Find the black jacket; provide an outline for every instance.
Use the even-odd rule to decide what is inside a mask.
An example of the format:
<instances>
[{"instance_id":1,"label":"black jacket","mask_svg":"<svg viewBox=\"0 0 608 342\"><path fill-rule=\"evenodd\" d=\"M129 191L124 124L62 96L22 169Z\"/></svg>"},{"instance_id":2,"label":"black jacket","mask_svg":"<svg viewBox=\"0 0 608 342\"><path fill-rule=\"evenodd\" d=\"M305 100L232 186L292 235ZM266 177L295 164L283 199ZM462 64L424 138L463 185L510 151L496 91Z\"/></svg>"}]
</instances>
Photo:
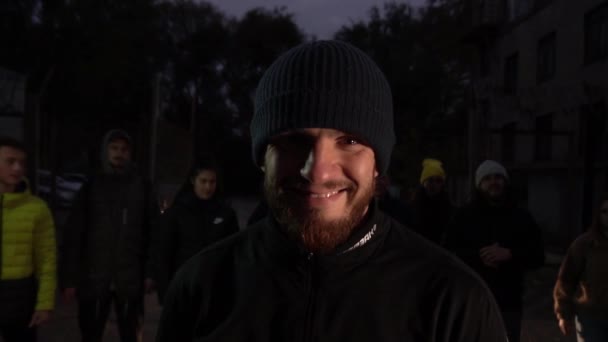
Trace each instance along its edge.
<instances>
[{"instance_id":1,"label":"black jacket","mask_svg":"<svg viewBox=\"0 0 608 342\"><path fill-rule=\"evenodd\" d=\"M482 280L455 258L373 208L367 220L334 255L318 256L309 254L284 235L274 220L268 218L232 237L203 251L188 261L179 271L170 286L158 329L157 342L178 341L394 341L446 342L506 341L503 325L496 304Z\"/></svg>"},{"instance_id":2,"label":"black jacket","mask_svg":"<svg viewBox=\"0 0 608 342\"><path fill-rule=\"evenodd\" d=\"M202 200L197 198L192 191L187 191L176 198L174 205L162 215L159 230L157 257L157 281L159 297L162 299L169 283L177 269L191 257L206 247L239 231L238 221L233 209L219 200Z\"/></svg>"},{"instance_id":3,"label":"black jacket","mask_svg":"<svg viewBox=\"0 0 608 342\"><path fill-rule=\"evenodd\" d=\"M152 275L152 264L148 258L153 232L152 224L157 210L150 189L150 184L142 178L133 173L123 174L113 174L99 173L81 188L65 228L60 268L61 284L63 288L76 287L79 297L96 297L104 295L112 286L119 295L130 297L142 295L144 277Z\"/></svg>"},{"instance_id":4,"label":"black jacket","mask_svg":"<svg viewBox=\"0 0 608 342\"><path fill-rule=\"evenodd\" d=\"M544 249L540 229L529 212L510 203L500 206L490 206L480 199L466 206L458 211L448 229L446 244L446 248L452 251L479 274L492 291L500 307L504 310L522 310L524 271L542 266L544 262ZM495 243L511 250L512 259L495 268L484 265L479 254L480 249Z\"/></svg>"},{"instance_id":5,"label":"black jacket","mask_svg":"<svg viewBox=\"0 0 608 342\"><path fill-rule=\"evenodd\" d=\"M450 221L454 213L454 208L449 199L448 195L445 191L434 198L430 198L421 186L417 191L414 199L410 205L409 211L411 219L411 228L428 239L438 244L443 245L447 228Z\"/></svg>"}]
</instances>

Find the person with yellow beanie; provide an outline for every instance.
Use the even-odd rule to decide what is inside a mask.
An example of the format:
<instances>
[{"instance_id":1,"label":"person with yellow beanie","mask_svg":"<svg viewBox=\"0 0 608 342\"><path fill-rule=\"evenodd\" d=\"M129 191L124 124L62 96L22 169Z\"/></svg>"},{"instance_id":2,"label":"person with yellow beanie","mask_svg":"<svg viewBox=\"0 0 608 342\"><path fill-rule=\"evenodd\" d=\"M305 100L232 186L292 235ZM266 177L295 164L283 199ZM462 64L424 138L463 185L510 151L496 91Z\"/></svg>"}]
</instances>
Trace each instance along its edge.
<instances>
[{"instance_id":1,"label":"person with yellow beanie","mask_svg":"<svg viewBox=\"0 0 608 342\"><path fill-rule=\"evenodd\" d=\"M441 161L433 158L425 158L422 163L422 170L420 178L420 186L415 193L414 198L411 204L411 228L428 239L438 244L442 244L442 240L447 226L454 210L453 206L449 199L445 186L446 174Z\"/></svg>"},{"instance_id":2,"label":"person with yellow beanie","mask_svg":"<svg viewBox=\"0 0 608 342\"><path fill-rule=\"evenodd\" d=\"M435 159L429 158L423 159L422 165L423 167L420 179L420 183L424 188L429 196L433 197L443 191L445 186L446 174L441 161Z\"/></svg>"}]
</instances>

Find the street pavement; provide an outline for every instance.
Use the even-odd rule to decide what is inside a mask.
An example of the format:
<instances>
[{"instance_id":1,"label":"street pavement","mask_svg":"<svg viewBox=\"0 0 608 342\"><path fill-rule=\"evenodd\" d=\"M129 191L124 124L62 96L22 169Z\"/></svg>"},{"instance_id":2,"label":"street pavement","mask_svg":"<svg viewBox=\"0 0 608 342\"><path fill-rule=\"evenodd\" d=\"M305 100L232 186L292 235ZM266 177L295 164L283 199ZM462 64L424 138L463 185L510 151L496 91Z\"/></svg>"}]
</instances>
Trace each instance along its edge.
<instances>
[{"instance_id":1,"label":"street pavement","mask_svg":"<svg viewBox=\"0 0 608 342\"><path fill-rule=\"evenodd\" d=\"M552 309L552 291L560 261L560 255L548 255L547 264L542 268L530 273L526 279L526 294L524 298L525 307L524 320L522 328L522 342L575 342L574 336L564 337L559 331ZM74 342L79 341L79 334L77 322L77 312L75 303L64 303L60 297L52 320L39 329L39 342ZM158 304L156 294L150 294L145 297L145 313L143 337L143 342L153 341L160 316L161 308ZM236 209L241 227L245 227L245 223L249 214L253 209L256 203L256 199L252 197L232 199L232 205ZM120 341L113 313L107 325L103 342L109 342Z\"/></svg>"}]
</instances>

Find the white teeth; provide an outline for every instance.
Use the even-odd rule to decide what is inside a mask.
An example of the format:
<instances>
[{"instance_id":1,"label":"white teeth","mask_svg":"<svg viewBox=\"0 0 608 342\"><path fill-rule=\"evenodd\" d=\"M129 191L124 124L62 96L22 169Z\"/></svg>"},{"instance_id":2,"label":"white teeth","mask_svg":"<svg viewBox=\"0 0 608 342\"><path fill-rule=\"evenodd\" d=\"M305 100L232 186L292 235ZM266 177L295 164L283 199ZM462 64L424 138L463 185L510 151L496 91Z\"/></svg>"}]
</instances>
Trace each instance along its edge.
<instances>
[{"instance_id":1,"label":"white teeth","mask_svg":"<svg viewBox=\"0 0 608 342\"><path fill-rule=\"evenodd\" d=\"M332 192L324 194L311 194L310 196L313 198L328 198L338 193L340 191L335 191L333 192Z\"/></svg>"}]
</instances>

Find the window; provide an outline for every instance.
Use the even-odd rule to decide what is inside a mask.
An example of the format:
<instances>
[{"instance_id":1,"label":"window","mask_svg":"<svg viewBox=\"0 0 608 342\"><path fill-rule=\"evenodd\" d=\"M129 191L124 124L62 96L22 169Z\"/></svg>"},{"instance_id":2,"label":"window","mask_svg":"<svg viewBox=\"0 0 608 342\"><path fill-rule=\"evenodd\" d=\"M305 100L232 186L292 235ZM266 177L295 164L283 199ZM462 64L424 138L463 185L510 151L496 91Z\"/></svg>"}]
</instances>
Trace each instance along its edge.
<instances>
[{"instance_id":1,"label":"window","mask_svg":"<svg viewBox=\"0 0 608 342\"><path fill-rule=\"evenodd\" d=\"M509 94L511 95L516 94L518 81L518 54L514 53L505 59L504 70L504 90L505 94Z\"/></svg>"},{"instance_id":2,"label":"window","mask_svg":"<svg viewBox=\"0 0 608 342\"><path fill-rule=\"evenodd\" d=\"M606 59L608 56L608 3L604 3L604 4L590 11L585 14L585 34L584 38L585 42L585 55L584 59L586 64L594 63L594 62Z\"/></svg>"},{"instance_id":3,"label":"window","mask_svg":"<svg viewBox=\"0 0 608 342\"><path fill-rule=\"evenodd\" d=\"M513 162L515 158L515 140L516 122L506 124L502 127L501 134L501 151L502 161L507 162Z\"/></svg>"},{"instance_id":4,"label":"window","mask_svg":"<svg viewBox=\"0 0 608 342\"><path fill-rule=\"evenodd\" d=\"M548 115L543 115L536 118L535 146L535 159L539 161L544 161L551 160L552 154L552 141L553 119L553 114L546 114Z\"/></svg>"},{"instance_id":5,"label":"window","mask_svg":"<svg viewBox=\"0 0 608 342\"><path fill-rule=\"evenodd\" d=\"M508 12L508 20L512 21L520 19L528 15L534 9L535 1L531 0L508 0L506 5Z\"/></svg>"},{"instance_id":6,"label":"window","mask_svg":"<svg viewBox=\"0 0 608 342\"><path fill-rule=\"evenodd\" d=\"M555 32L551 32L540 39L538 43L537 50L537 82L540 83L551 79L555 75L556 69L556 36Z\"/></svg>"}]
</instances>

